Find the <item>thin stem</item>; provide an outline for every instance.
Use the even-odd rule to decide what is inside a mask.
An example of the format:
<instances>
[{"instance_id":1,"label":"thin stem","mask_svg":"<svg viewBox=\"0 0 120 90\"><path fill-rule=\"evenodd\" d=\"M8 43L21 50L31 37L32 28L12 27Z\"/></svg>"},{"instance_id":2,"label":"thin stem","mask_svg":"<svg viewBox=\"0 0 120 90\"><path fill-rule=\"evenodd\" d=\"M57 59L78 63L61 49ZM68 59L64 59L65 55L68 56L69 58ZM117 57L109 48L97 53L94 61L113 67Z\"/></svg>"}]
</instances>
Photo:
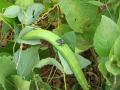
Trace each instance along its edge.
<instances>
[{"instance_id":1,"label":"thin stem","mask_svg":"<svg viewBox=\"0 0 120 90\"><path fill-rule=\"evenodd\" d=\"M15 52L16 43L16 41L13 46L13 56Z\"/></svg>"},{"instance_id":2,"label":"thin stem","mask_svg":"<svg viewBox=\"0 0 120 90\"><path fill-rule=\"evenodd\" d=\"M23 45L21 43L20 48L20 50L18 58L16 65L16 69L18 69L18 68L20 61L21 56L22 48Z\"/></svg>"},{"instance_id":3,"label":"thin stem","mask_svg":"<svg viewBox=\"0 0 120 90\"><path fill-rule=\"evenodd\" d=\"M51 81L54 77L57 69L55 69L53 74L49 81L50 84Z\"/></svg>"},{"instance_id":4,"label":"thin stem","mask_svg":"<svg viewBox=\"0 0 120 90\"><path fill-rule=\"evenodd\" d=\"M50 73L48 77L47 82L48 82L52 73L54 66L52 66Z\"/></svg>"},{"instance_id":5,"label":"thin stem","mask_svg":"<svg viewBox=\"0 0 120 90\"><path fill-rule=\"evenodd\" d=\"M64 74L63 72L64 79L63 77L64 81L64 86L65 90L67 90L66 78L65 72Z\"/></svg>"}]
</instances>

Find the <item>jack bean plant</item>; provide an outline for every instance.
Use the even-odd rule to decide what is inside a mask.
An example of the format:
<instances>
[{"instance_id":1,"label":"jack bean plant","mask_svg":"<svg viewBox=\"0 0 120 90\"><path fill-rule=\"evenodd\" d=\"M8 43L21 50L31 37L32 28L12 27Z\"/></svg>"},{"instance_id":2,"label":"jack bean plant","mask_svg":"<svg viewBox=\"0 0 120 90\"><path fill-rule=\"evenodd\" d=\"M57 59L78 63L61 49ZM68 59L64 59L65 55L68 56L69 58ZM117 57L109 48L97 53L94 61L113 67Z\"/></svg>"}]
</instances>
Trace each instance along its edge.
<instances>
[{"instance_id":1,"label":"jack bean plant","mask_svg":"<svg viewBox=\"0 0 120 90\"><path fill-rule=\"evenodd\" d=\"M41 77L39 71L45 66L49 65L54 67L61 72L64 84L64 90L69 90L67 84L66 79L66 75L74 75L79 85L78 86L74 85L70 90L99 90L92 87L86 72L93 65L93 61L97 65L98 71L101 75L101 77L97 77L101 80L101 84L99 85L99 89L108 90L119 90L120 88L119 81L120 83L120 49L120 9L119 11L120 5L120 0L0 0L0 90L55 90L63 90L58 87L54 87L48 83L53 79L55 75L51 76L51 71L46 81ZM94 51L94 55L90 56L86 58L81 55L87 51L91 54L90 50ZM49 51L49 50L54 53L52 58ZM92 61L90 57L96 57Z\"/></svg>"}]
</instances>

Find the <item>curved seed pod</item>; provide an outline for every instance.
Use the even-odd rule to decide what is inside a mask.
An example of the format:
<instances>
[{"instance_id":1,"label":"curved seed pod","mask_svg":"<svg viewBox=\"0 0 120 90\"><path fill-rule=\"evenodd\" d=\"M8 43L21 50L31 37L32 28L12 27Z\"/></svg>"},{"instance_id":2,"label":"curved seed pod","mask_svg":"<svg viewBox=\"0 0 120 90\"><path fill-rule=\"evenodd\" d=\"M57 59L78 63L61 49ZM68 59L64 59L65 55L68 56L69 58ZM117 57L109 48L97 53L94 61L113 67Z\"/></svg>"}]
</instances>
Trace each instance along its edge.
<instances>
[{"instance_id":1,"label":"curved seed pod","mask_svg":"<svg viewBox=\"0 0 120 90\"><path fill-rule=\"evenodd\" d=\"M45 40L51 43L61 54L65 59L69 65L71 69L76 77L79 83L83 89L84 90L89 90L87 82L85 77L79 64L77 59L72 51L67 44L63 43L62 44L61 46L57 41L60 40L62 40L60 37L55 34L51 32L40 28L41 29L35 30L34 30L28 33L21 38L25 40L29 40L33 39L31 40L41 39Z\"/></svg>"}]
</instances>

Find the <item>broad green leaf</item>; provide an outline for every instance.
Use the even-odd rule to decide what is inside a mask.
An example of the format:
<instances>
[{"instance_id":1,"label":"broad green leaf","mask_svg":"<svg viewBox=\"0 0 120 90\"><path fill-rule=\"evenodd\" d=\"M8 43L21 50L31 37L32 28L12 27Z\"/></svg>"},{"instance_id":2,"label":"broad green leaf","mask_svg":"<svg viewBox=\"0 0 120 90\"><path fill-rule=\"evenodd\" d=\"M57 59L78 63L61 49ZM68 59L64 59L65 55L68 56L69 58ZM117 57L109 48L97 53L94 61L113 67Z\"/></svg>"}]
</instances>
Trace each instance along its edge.
<instances>
[{"instance_id":1,"label":"broad green leaf","mask_svg":"<svg viewBox=\"0 0 120 90\"><path fill-rule=\"evenodd\" d=\"M70 25L64 24L63 24L58 27L59 28L53 29L53 31L54 33L60 36L64 35L65 33L73 31L69 26Z\"/></svg>"},{"instance_id":2,"label":"broad green leaf","mask_svg":"<svg viewBox=\"0 0 120 90\"><path fill-rule=\"evenodd\" d=\"M16 0L16 4L19 5L20 5L20 7L24 8L22 9L27 9L28 7L29 6L34 3L34 0L28 0L30 1L26 0Z\"/></svg>"},{"instance_id":3,"label":"broad green leaf","mask_svg":"<svg viewBox=\"0 0 120 90\"><path fill-rule=\"evenodd\" d=\"M6 79L7 81L6 77L8 77L8 76L16 74L15 64L12 62L10 57L6 56L0 56L0 83L5 90L6 90L6 86L5 88L6 84Z\"/></svg>"},{"instance_id":4,"label":"broad green leaf","mask_svg":"<svg viewBox=\"0 0 120 90\"><path fill-rule=\"evenodd\" d=\"M6 0L0 0L0 12L3 12L5 8L13 4L11 4L11 3Z\"/></svg>"},{"instance_id":5,"label":"broad green leaf","mask_svg":"<svg viewBox=\"0 0 120 90\"><path fill-rule=\"evenodd\" d=\"M91 32L87 33L82 33L84 34L79 33L75 33L76 35L76 45L75 52L78 53L84 52L84 51L88 49L92 46L93 40L92 42L93 33L89 33Z\"/></svg>"},{"instance_id":6,"label":"broad green leaf","mask_svg":"<svg viewBox=\"0 0 120 90\"><path fill-rule=\"evenodd\" d=\"M9 79L10 82L14 85L15 89L16 90L29 90L30 84L30 82L23 79L21 79L23 78L17 75L12 75Z\"/></svg>"},{"instance_id":7,"label":"broad green leaf","mask_svg":"<svg viewBox=\"0 0 120 90\"><path fill-rule=\"evenodd\" d=\"M87 2L96 6L101 6L105 4L99 1L96 1L92 0Z\"/></svg>"},{"instance_id":8,"label":"broad green leaf","mask_svg":"<svg viewBox=\"0 0 120 90\"><path fill-rule=\"evenodd\" d=\"M91 64L90 60L89 60L86 58L85 58L82 56L78 54L75 54L77 58L79 61L80 65L82 69L87 67L87 66Z\"/></svg>"},{"instance_id":9,"label":"broad green leaf","mask_svg":"<svg viewBox=\"0 0 120 90\"><path fill-rule=\"evenodd\" d=\"M2 56L10 56L10 54L6 52L1 52L0 54L0 58Z\"/></svg>"},{"instance_id":10,"label":"broad green leaf","mask_svg":"<svg viewBox=\"0 0 120 90\"><path fill-rule=\"evenodd\" d=\"M113 3L119 1L117 0L108 0L107 4L108 3Z\"/></svg>"},{"instance_id":11,"label":"broad green leaf","mask_svg":"<svg viewBox=\"0 0 120 90\"><path fill-rule=\"evenodd\" d=\"M16 41L19 36L21 30L21 26L19 24L15 23L14 24L13 26L14 30L13 28L14 36L14 41Z\"/></svg>"},{"instance_id":12,"label":"broad green leaf","mask_svg":"<svg viewBox=\"0 0 120 90\"><path fill-rule=\"evenodd\" d=\"M13 6L9 6L8 9L7 7L3 15L6 17L10 18L14 18L18 16L21 10L21 8L20 7L16 5L11 5Z\"/></svg>"},{"instance_id":13,"label":"broad green leaf","mask_svg":"<svg viewBox=\"0 0 120 90\"><path fill-rule=\"evenodd\" d=\"M120 10L119 12L119 17L117 23L117 24L120 30Z\"/></svg>"},{"instance_id":14,"label":"broad green leaf","mask_svg":"<svg viewBox=\"0 0 120 90\"><path fill-rule=\"evenodd\" d=\"M116 23L109 18L105 16L102 16L102 18L100 24L97 28L96 33L95 31L94 41L94 45L95 49L98 54L98 55L103 57L108 56L113 45L115 41L120 34L120 32Z\"/></svg>"},{"instance_id":15,"label":"broad green leaf","mask_svg":"<svg viewBox=\"0 0 120 90\"><path fill-rule=\"evenodd\" d=\"M41 15L42 14L44 10L44 6L43 5L39 3L35 3L35 4L30 5L26 11L22 11L18 16L19 21L23 24L24 24L28 25L33 23L34 21L38 19L39 15Z\"/></svg>"},{"instance_id":16,"label":"broad green leaf","mask_svg":"<svg viewBox=\"0 0 120 90\"><path fill-rule=\"evenodd\" d=\"M0 13L0 21L2 21L7 24L10 28L12 28L14 23L14 19L8 18L4 16L4 15Z\"/></svg>"},{"instance_id":17,"label":"broad green leaf","mask_svg":"<svg viewBox=\"0 0 120 90\"><path fill-rule=\"evenodd\" d=\"M28 24L32 23L33 19L31 15L29 15L24 11L22 10L20 14L19 12L18 19L22 24L30 25Z\"/></svg>"},{"instance_id":18,"label":"broad green leaf","mask_svg":"<svg viewBox=\"0 0 120 90\"><path fill-rule=\"evenodd\" d=\"M119 47L120 43L120 37L118 37L118 38L115 42L110 52L109 56L109 60L106 64L107 70L114 75L120 75L120 66L119 68L120 64L120 50L119 52L120 46Z\"/></svg>"},{"instance_id":19,"label":"broad green leaf","mask_svg":"<svg viewBox=\"0 0 120 90\"><path fill-rule=\"evenodd\" d=\"M115 64L114 66L114 61L112 57L111 60L108 60L105 65L106 65L107 71L111 73L116 76L116 75L120 75L120 68Z\"/></svg>"},{"instance_id":20,"label":"broad green leaf","mask_svg":"<svg viewBox=\"0 0 120 90\"><path fill-rule=\"evenodd\" d=\"M96 21L95 20L97 15L96 9L97 11L97 7L88 3L87 4L88 0L61 0L59 3L60 8L63 12L65 15L67 21L70 27L77 32L83 32L87 30L90 31L91 27L92 27L92 23ZM93 31L93 28L92 29Z\"/></svg>"},{"instance_id":21,"label":"broad green leaf","mask_svg":"<svg viewBox=\"0 0 120 90\"><path fill-rule=\"evenodd\" d=\"M73 31L65 33L62 37L64 40L69 46L73 51L75 51L76 41L76 36L74 32Z\"/></svg>"},{"instance_id":22,"label":"broad green leaf","mask_svg":"<svg viewBox=\"0 0 120 90\"><path fill-rule=\"evenodd\" d=\"M2 27L2 31L1 31L3 35L6 35L8 32L10 28L9 27L6 23L3 23Z\"/></svg>"},{"instance_id":23,"label":"broad green leaf","mask_svg":"<svg viewBox=\"0 0 120 90\"><path fill-rule=\"evenodd\" d=\"M35 3L31 5L30 5L27 10L26 12L29 16L29 14L33 16L31 17L37 17L42 14L45 8L41 3Z\"/></svg>"},{"instance_id":24,"label":"broad green leaf","mask_svg":"<svg viewBox=\"0 0 120 90\"><path fill-rule=\"evenodd\" d=\"M113 49L113 54L117 62L117 65L120 66L120 37L118 37L118 38L115 42L114 46L113 47L114 51Z\"/></svg>"},{"instance_id":25,"label":"broad green leaf","mask_svg":"<svg viewBox=\"0 0 120 90\"><path fill-rule=\"evenodd\" d=\"M34 46L25 50L21 50L23 51L19 50L14 54L14 61L16 64L17 71L19 75L23 77L28 77L26 76L30 75L31 71L32 73L33 68L39 61L39 56L38 51L39 47L38 46Z\"/></svg>"},{"instance_id":26,"label":"broad green leaf","mask_svg":"<svg viewBox=\"0 0 120 90\"><path fill-rule=\"evenodd\" d=\"M75 54L80 66L82 69L87 67L87 66L91 64L91 62L87 59L78 54ZM64 58L65 57L61 57L63 56L58 52L59 58L63 67L64 67L64 70L66 74L73 74L73 73L68 64Z\"/></svg>"},{"instance_id":27,"label":"broad green leaf","mask_svg":"<svg viewBox=\"0 0 120 90\"><path fill-rule=\"evenodd\" d=\"M35 65L35 68L41 68L47 65L51 65L56 66L56 68L60 70L62 72L63 72L63 68L59 62L53 58L46 58L41 60L38 62L39 63Z\"/></svg>"},{"instance_id":28,"label":"broad green leaf","mask_svg":"<svg viewBox=\"0 0 120 90\"><path fill-rule=\"evenodd\" d=\"M120 68L118 63L117 65L116 57L114 55L114 48L112 48L109 56L109 60L107 61L105 65L106 65L106 67L107 71L111 73L115 76L120 75Z\"/></svg>"}]
</instances>

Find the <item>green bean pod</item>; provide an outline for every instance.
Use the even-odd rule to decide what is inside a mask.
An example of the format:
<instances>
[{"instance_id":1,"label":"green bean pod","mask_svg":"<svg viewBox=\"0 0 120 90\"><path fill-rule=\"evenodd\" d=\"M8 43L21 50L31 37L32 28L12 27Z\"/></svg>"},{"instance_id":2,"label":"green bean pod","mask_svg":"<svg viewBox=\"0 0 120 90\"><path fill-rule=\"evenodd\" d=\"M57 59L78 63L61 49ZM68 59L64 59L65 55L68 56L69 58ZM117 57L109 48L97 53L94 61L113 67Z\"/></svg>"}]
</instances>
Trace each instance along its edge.
<instances>
[{"instance_id":1,"label":"green bean pod","mask_svg":"<svg viewBox=\"0 0 120 90\"><path fill-rule=\"evenodd\" d=\"M22 39L27 40L31 40L42 39L47 41L53 45L61 54L65 59L69 65L74 74L82 88L84 89L82 90L89 90L86 78L85 77L80 66L76 57L72 51L66 43L62 44L60 44L56 41L58 40L62 39L61 38L55 34L47 30L41 29L42 28L35 30L34 30L30 32L29 32L22 37Z\"/></svg>"}]
</instances>

